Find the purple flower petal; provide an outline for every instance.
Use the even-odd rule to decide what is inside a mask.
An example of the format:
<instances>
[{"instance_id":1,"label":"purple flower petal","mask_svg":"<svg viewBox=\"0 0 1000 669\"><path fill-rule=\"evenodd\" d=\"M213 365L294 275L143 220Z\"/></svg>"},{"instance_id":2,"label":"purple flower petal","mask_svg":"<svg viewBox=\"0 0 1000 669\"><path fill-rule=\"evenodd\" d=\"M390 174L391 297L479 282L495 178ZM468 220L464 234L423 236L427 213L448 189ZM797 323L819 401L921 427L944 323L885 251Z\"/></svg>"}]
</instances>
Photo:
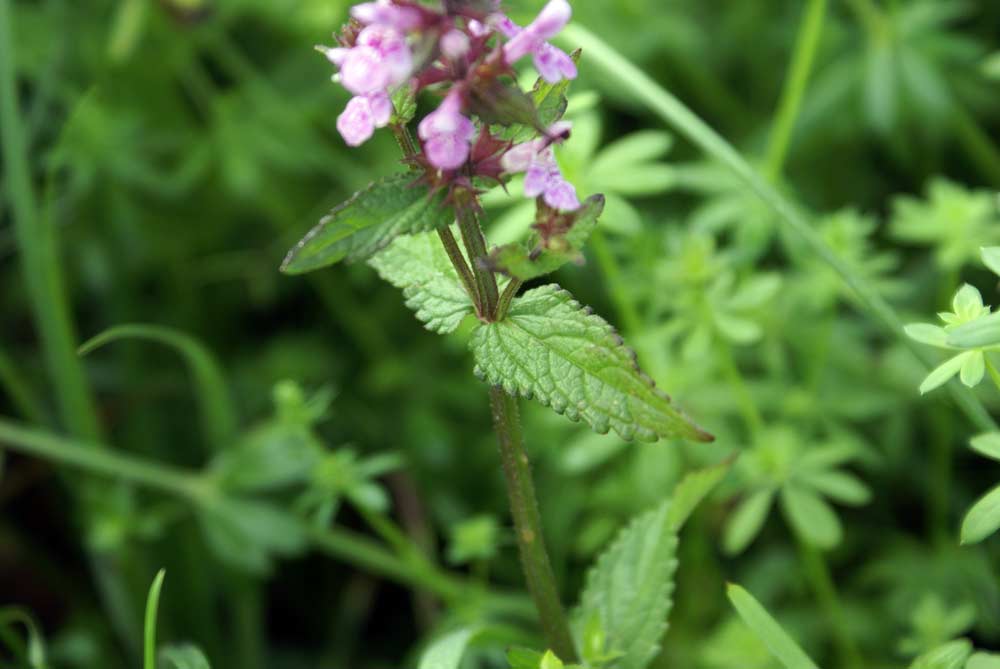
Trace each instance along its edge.
<instances>
[{"instance_id":1,"label":"purple flower petal","mask_svg":"<svg viewBox=\"0 0 1000 669\"><path fill-rule=\"evenodd\" d=\"M384 127L389 124L394 109L391 99L387 93L383 92L378 92L368 96L367 100L375 127L380 128Z\"/></svg>"},{"instance_id":2,"label":"purple flower petal","mask_svg":"<svg viewBox=\"0 0 1000 669\"><path fill-rule=\"evenodd\" d=\"M356 95L363 95L385 89L389 81L390 73L384 65L381 57L377 50L369 46L357 46L349 51L342 63L340 71L340 81L347 90Z\"/></svg>"},{"instance_id":3,"label":"purple flower petal","mask_svg":"<svg viewBox=\"0 0 1000 669\"><path fill-rule=\"evenodd\" d=\"M579 209L581 205L577 195L575 187L559 175L558 177L551 179L545 190L544 199L549 206L562 211L575 211Z\"/></svg>"},{"instance_id":4,"label":"purple flower petal","mask_svg":"<svg viewBox=\"0 0 1000 669\"><path fill-rule=\"evenodd\" d=\"M538 41L544 41L556 36L566 25L572 17L572 10L567 0L550 0L537 17L525 30L531 33Z\"/></svg>"},{"instance_id":5,"label":"purple flower petal","mask_svg":"<svg viewBox=\"0 0 1000 669\"><path fill-rule=\"evenodd\" d=\"M378 0L374 2L368 2L355 5L351 10L351 16L362 23L368 25L381 25L390 27L405 33L415 30L421 26L422 21L420 12L413 8L395 5L389 0Z\"/></svg>"},{"instance_id":6,"label":"purple flower petal","mask_svg":"<svg viewBox=\"0 0 1000 669\"><path fill-rule=\"evenodd\" d=\"M373 135L375 127L372 111L369 101L363 97L355 97L349 101L344 111L337 119L337 128L347 144L355 147L361 145Z\"/></svg>"},{"instance_id":7,"label":"purple flower petal","mask_svg":"<svg viewBox=\"0 0 1000 669\"><path fill-rule=\"evenodd\" d=\"M376 51L381 59L384 71L382 75L387 82L387 86L399 85L408 79L413 69L413 55L404 35L391 27L379 25L373 25L366 28L358 35L357 46L370 47Z\"/></svg>"},{"instance_id":8,"label":"purple flower petal","mask_svg":"<svg viewBox=\"0 0 1000 669\"><path fill-rule=\"evenodd\" d=\"M468 140L464 141L456 135L442 134L432 137L424 142L424 150L429 161L432 165L441 170L452 170L461 167L469 159L470 147Z\"/></svg>"},{"instance_id":9,"label":"purple flower petal","mask_svg":"<svg viewBox=\"0 0 1000 669\"><path fill-rule=\"evenodd\" d=\"M546 42L540 45L534 52L533 62L541 77L550 84L555 84L564 79L575 79L577 75L577 68L571 57L561 50Z\"/></svg>"}]
</instances>

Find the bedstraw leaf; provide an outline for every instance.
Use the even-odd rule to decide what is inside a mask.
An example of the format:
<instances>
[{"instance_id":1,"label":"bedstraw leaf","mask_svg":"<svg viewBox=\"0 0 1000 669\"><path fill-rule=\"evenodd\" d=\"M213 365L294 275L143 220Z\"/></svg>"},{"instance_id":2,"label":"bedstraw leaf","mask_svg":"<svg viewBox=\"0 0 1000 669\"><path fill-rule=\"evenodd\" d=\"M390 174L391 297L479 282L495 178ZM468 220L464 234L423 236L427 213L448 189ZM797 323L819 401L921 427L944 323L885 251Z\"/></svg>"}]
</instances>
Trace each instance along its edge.
<instances>
[{"instance_id":1,"label":"bedstraw leaf","mask_svg":"<svg viewBox=\"0 0 1000 669\"><path fill-rule=\"evenodd\" d=\"M510 394L532 397L573 420L584 420L599 434L613 429L626 440L655 441L659 438L680 437L709 442L713 437L699 428L673 406L669 397L657 389L653 381L640 370L632 352L608 323L574 300L569 293L556 285L547 285L527 292L514 302L507 318L500 322L481 325L474 333L471 345L476 363L476 374L491 384L501 386Z\"/></svg>"}]
</instances>

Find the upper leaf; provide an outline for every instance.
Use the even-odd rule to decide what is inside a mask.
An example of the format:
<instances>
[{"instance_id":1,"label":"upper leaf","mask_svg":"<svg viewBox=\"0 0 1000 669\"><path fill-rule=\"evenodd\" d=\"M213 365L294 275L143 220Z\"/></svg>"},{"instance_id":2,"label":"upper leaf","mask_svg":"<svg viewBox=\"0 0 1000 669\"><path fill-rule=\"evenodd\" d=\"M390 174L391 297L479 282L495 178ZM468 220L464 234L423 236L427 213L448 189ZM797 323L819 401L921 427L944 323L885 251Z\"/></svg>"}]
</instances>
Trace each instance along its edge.
<instances>
[{"instance_id":1,"label":"upper leaf","mask_svg":"<svg viewBox=\"0 0 1000 669\"><path fill-rule=\"evenodd\" d=\"M416 312L417 318L426 324L427 328L442 335L454 331L465 317L475 310L472 301L436 235L431 232L397 238L385 249L369 260L369 264L377 271L382 278L403 291L407 306Z\"/></svg>"},{"instance_id":2,"label":"upper leaf","mask_svg":"<svg viewBox=\"0 0 1000 669\"><path fill-rule=\"evenodd\" d=\"M615 669L644 669L658 654L660 641L667 627L667 618L671 609L676 567L677 536L671 525L670 502L665 502L660 507L637 518L622 532L610 548L602 554L590 573L574 618L580 628L596 618L607 636L606 652L618 656L613 665Z\"/></svg>"},{"instance_id":3,"label":"upper leaf","mask_svg":"<svg viewBox=\"0 0 1000 669\"><path fill-rule=\"evenodd\" d=\"M570 262L583 262L582 249L596 228L605 204L604 195L594 195L585 202L579 211L565 215L568 228L565 232L542 241L537 233L530 244L515 243L498 247L491 253L490 262L493 269L523 281L528 281L551 273Z\"/></svg>"},{"instance_id":4,"label":"upper leaf","mask_svg":"<svg viewBox=\"0 0 1000 669\"><path fill-rule=\"evenodd\" d=\"M305 236L288 254L281 268L287 274L302 274L330 266L343 260L354 261L367 258L386 246L396 237L439 228L454 222L454 211L443 204L443 195L430 196L427 188L413 185L413 174L400 174L385 178L373 183L336 208Z\"/></svg>"},{"instance_id":5,"label":"upper leaf","mask_svg":"<svg viewBox=\"0 0 1000 669\"><path fill-rule=\"evenodd\" d=\"M760 640L764 642L773 656L787 669L817 669L817 666L780 625L750 593L738 585L730 584L727 589L728 598L742 619Z\"/></svg>"},{"instance_id":6,"label":"upper leaf","mask_svg":"<svg viewBox=\"0 0 1000 669\"><path fill-rule=\"evenodd\" d=\"M515 142L521 142L529 140L541 129L547 129L562 118L568 107L567 92L571 83L570 79L563 79L554 84L549 83L542 78L538 78L533 88L526 97L533 104L535 111L534 123L522 121L503 129L498 129L496 135L503 139ZM578 65L582 51L578 48L570 56Z\"/></svg>"},{"instance_id":7,"label":"upper leaf","mask_svg":"<svg viewBox=\"0 0 1000 669\"><path fill-rule=\"evenodd\" d=\"M608 323L574 300L570 294L556 285L548 285L529 291L515 301L504 321L481 325L474 333L471 345L476 362L476 374L490 383L501 386L509 393L533 397L573 420L584 419L596 432L605 433L613 429L625 439L655 441L659 438L683 437L701 441L711 441L713 437L699 428L672 405L669 397L657 389L653 381L640 370L632 352Z\"/></svg>"},{"instance_id":8,"label":"upper leaf","mask_svg":"<svg viewBox=\"0 0 1000 669\"><path fill-rule=\"evenodd\" d=\"M695 509L716 487L723 480L730 470L732 463L731 459L717 465L689 473L682 479L673 492L669 518L671 529L675 531L679 531Z\"/></svg>"}]
</instances>

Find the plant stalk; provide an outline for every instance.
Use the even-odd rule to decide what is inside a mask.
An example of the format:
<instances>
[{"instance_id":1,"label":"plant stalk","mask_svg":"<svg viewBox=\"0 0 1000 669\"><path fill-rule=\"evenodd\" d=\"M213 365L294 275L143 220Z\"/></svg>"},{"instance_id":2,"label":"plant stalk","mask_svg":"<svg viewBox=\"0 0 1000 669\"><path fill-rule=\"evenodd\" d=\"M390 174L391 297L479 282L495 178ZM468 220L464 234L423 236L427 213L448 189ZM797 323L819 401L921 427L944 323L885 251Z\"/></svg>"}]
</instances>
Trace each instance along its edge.
<instances>
[{"instance_id":1,"label":"plant stalk","mask_svg":"<svg viewBox=\"0 0 1000 669\"><path fill-rule=\"evenodd\" d=\"M782 173L796 123L821 39L828 0L809 0L799 31L797 41L768 146L765 173L772 181L778 180Z\"/></svg>"},{"instance_id":2,"label":"plant stalk","mask_svg":"<svg viewBox=\"0 0 1000 669\"><path fill-rule=\"evenodd\" d=\"M846 617L825 558L818 550L799 539L799 553L805 567L807 576L816 596L819 600L831 625L834 644L840 657L840 665L846 669L863 669L864 663L846 625Z\"/></svg>"},{"instance_id":3,"label":"plant stalk","mask_svg":"<svg viewBox=\"0 0 1000 669\"><path fill-rule=\"evenodd\" d=\"M467 252L480 299L476 306L480 317L488 321L495 321L499 300L499 294L494 274L484 266L487 255L486 241L481 228L474 203L470 202L460 202L455 207L457 220Z\"/></svg>"},{"instance_id":4,"label":"plant stalk","mask_svg":"<svg viewBox=\"0 0 1000 669\"><path fill-rule=\"evenodd\" d=\"M544 543L541 520L531 473L530 463L525 451L517 401L496 385L489 390L494 425L498 440L522 565L529 590L538 610L546 640L553 651L565 662L575 662L576 652L556 585L556 581Z\"/></svg>"},{"instance_id":5,"label":"plant stalk","mask_svg":"<svg viewBox=\"0 0 1000 669\"><path fill-rule=\"evenodd\" d=\"M466 290L475 304L480 304L480 298L478 292L478 288L476 280L466 261L450 228L448 227L438 228L438 235L452 264L456 270Z\"/></svg>"}]
</instances>

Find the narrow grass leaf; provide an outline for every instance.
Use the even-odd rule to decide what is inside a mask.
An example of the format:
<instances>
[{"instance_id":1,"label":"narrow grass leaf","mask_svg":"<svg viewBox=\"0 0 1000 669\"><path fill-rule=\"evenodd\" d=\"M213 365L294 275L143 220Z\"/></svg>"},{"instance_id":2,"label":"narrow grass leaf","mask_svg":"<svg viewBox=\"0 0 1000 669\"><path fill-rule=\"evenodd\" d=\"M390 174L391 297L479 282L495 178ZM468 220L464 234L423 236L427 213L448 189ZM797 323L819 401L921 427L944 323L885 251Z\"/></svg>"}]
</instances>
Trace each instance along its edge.
<instances>
[{"instance_id":1,"label":"narrow grass leaf","mask_svg":"<svg viewBox=\"0 0 1000 669\"><path fill-rule=\"evenodd\" d=\"M808 656L784 630L781 626L750 593L738 585L730 584L727 588L727 596L743 621L766 646L774 657L787 669L818 669L817 665Z\"/></svg>"}]
</instances>

